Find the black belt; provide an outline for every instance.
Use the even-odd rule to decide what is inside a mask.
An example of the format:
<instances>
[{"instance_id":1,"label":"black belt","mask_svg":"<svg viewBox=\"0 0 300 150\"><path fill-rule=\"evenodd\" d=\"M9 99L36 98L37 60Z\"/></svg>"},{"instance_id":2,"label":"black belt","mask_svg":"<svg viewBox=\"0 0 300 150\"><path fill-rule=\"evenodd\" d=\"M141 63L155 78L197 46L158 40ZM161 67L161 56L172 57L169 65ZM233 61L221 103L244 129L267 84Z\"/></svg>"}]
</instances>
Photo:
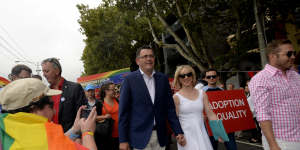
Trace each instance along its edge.
<instances>
[{"instance_id":1,"label":"black belt","mask_svg":"<svg viewBox=\"0 0 300 150\"><path fill-rule=\"evenodd\" d=\"M155 124L152 129L152 130L156 130L157 128L157 126Z\"/></svg>"}]
</instances>

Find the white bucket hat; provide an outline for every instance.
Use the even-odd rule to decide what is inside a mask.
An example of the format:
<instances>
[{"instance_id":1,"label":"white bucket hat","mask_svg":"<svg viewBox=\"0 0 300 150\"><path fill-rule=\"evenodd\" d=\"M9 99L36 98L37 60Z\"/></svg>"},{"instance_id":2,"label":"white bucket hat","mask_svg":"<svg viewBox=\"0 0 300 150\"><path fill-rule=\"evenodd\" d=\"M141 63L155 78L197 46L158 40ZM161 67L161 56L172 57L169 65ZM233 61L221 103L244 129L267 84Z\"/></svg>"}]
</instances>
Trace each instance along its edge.
<instances>
[{"instance_id":1,"label":"white bucket hat","mask_svg":"<svg viewBox=\"0 0 300 150\"><path fill-rule=\"evenodd\" d=\"M37 79L33 78L24 78L26 79L22 79L16 80L10 83L3 88L0 92L0 104L2 105L2 109L7 110L15 110L29 105L31 102L35 102L40 100L43 96L49 96L58 95L62 93L62 91L58 90L50 89L41 81Z\"/></svg>"}]
</instances>

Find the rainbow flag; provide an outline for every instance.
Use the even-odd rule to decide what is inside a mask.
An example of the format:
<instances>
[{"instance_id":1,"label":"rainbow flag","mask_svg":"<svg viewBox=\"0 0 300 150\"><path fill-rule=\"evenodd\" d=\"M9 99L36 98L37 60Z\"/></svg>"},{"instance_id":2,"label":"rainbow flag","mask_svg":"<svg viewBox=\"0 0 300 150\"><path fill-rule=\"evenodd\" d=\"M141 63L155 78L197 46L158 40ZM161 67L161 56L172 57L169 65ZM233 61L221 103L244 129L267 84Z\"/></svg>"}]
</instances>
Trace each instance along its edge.
<instances>
[{"instance_id":1,"label":"rainbow flag","mask_svg":"<svg viewBox=\"0 0 300 150\"><path fill-rule=\"evenodd\" d=\"M0 86L4 86L8 84L10 81L9 81L3 77L0 76Z\"/></svg>"},{"instance_id":2,"label":"rainbow flag","mask_svg":"<svg viewBox=\"0 0 300 150\"><path fill-rule=\"evenodd\" d=\"M48 122L46 118L34 114L21 112L14 114L0 114L0 137L2 145L2 150L74 150L79 149L77 145L67 137L64 135L63 130L61 126L53 123Z\"/></svg>"},{"instance_id":3,"label":"rainbow flag","mask_svg":"<svg viewBox=\"0 0 300 150\"><path fill-rule=\"evenodd\" d=\"M111 77L114 76L124 73L128 72L128 73L130 72L130 68L125 68L117 70L101 73L95 74L87 76L85 76L77 78L77 82L80 83L96 80L98 80Z\"/></svg>"}]
</instances>

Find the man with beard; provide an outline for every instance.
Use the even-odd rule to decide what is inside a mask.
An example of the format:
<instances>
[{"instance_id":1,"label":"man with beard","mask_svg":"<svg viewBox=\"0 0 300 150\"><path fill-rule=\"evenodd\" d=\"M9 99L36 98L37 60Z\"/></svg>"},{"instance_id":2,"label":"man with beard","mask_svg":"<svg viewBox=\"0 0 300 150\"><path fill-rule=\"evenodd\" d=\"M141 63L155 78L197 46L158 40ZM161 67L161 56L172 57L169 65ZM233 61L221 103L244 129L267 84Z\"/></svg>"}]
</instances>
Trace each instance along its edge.
<instances>
[{"instance_id":1,"label":"man with beard","mask_svg":"<svg viewBox=\"0 0 300 150\"><path fill-rule=\"evenodd\" d=\"M294 63L296 53L290 41L288 40L276 40L268 44L266 53L268 58L268 62L262 71L256 74L250 81L249 86L251 96L254 101L254 106L257 120L260 124L261 129L263 134L262 139L263 145L265 150L294 150L299 149L300 145L300 77L298 73L291 69Z\"/></svg>"}]
</instances>

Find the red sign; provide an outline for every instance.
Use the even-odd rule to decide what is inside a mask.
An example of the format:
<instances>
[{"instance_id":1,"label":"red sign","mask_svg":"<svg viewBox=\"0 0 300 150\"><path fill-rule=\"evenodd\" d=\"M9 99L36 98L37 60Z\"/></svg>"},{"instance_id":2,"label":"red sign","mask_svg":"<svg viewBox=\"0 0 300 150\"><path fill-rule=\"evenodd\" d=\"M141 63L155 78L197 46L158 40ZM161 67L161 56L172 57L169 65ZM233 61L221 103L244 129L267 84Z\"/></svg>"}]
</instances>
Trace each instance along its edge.
<instances>
[{"instance_id":1,"label":"red sign","mask_svg":"<svg viewBox=\"0 0 300 150\"><path fill-rule=\"evenodd\" d=\"M252 128L256 128L253 118L252 113L250 110L245 94L244 95L244 90L228 90L226 91L210 91L205 93L208 95L210 109L214 111L219 119L222 120L225 129L227 133L235 132L236 131L252 129ZM207 126L209 135L212 135L209 126Z\"/></svg>"}]
</instances>

